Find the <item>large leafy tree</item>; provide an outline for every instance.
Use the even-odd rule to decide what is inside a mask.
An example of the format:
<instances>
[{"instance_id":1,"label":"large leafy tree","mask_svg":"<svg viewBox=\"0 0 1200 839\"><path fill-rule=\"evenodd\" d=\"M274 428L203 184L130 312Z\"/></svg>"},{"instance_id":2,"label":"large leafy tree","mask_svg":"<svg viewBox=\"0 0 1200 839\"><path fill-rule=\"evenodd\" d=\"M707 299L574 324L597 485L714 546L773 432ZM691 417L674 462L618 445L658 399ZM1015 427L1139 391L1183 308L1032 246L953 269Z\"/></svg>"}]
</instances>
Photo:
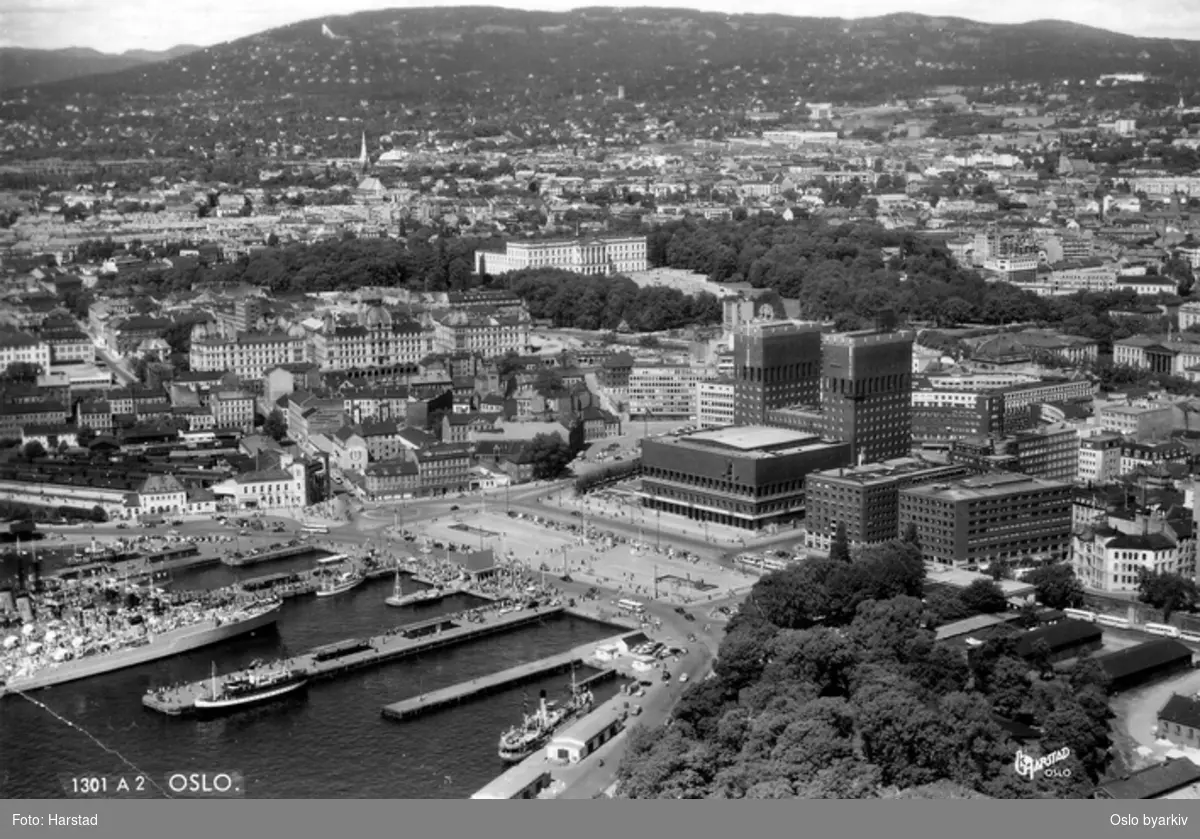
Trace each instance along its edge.
<instances>
[{"instance_id":1,"label":"large leafy tree","mask_svg":"<svg viewBox=\"0 0 1200 839\"><path fill-rule=\"evenodd\" d=\"M1083 587L1069 564L1057 563L1037 568L1025 575L1024 581L1034 586L1038 601L1047 607L1055 609L1076 608L1082 605L1084 592Z\"/></svg>"},{"instance_id":2,"label":"large leafy tree","mask_svg":"<svg viewBox=\"0 0 1200 839\"><path fill-rule=\"evenodd\" d=\"M1198 599L1198 590L1196 582L1180 575L1164 572L1154 572L1142 568L1139 573L1139 599L1150 605L1163 611L1163 620L1168 620L1175 611L1194 609Z\"/></svg>"}]
</instances>

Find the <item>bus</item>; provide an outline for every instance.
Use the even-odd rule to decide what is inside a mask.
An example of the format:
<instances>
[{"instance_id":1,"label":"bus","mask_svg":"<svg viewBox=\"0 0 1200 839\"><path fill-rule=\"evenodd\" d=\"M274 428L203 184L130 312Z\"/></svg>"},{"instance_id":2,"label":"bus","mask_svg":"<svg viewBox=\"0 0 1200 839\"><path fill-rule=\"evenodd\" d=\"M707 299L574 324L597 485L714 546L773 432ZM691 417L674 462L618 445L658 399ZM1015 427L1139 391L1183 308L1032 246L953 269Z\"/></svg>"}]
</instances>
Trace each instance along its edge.
<instances>
[{"instance_id":1,"label":"bus","mask_svg":"<svg viewBox=\"0 0 1200 839\"><path fill-rule=\"evenodd\" d=\"M640 615L645 613L645 606L640 602L628 599L622 599L617 602L618 608L631 613Z\"/></svg>"},{"instance_id":2,"label":"bus","mask_svg":"<svg viewBox=\"0 0 1200 839\"><path fill-rule=\"evenodd\" d=\"M330 531L328 526L315 524L304 524L301 529L303 533L328 534Z\"/></svg>"}]
</instances>

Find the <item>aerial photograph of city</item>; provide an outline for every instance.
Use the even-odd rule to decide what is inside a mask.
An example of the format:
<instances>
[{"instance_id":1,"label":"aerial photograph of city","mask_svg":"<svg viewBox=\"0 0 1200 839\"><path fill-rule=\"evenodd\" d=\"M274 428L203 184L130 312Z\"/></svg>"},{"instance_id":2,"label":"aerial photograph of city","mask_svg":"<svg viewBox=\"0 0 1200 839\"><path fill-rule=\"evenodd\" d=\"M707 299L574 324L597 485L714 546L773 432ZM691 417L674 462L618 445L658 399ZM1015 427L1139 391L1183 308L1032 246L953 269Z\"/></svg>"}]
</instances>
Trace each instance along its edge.
<instances>
[{"instance_id":1,"label":"aerial photograph of city","mask_svg":"<svg viewBox=\"0 0 1200 839\"><path fill-rule=\"evenodd\" d=\"M491 6L340 0L6 1L0 5L0 800L57 800L63 815L12 815L21 836L103 824L91 802L113 799L981 799L1092 799L1101 825L1180 828L1168 808L1200 796L1200 2L864 0L839 4L759 2L576 8L558 0Z\"/></svg>"}]
</instances>

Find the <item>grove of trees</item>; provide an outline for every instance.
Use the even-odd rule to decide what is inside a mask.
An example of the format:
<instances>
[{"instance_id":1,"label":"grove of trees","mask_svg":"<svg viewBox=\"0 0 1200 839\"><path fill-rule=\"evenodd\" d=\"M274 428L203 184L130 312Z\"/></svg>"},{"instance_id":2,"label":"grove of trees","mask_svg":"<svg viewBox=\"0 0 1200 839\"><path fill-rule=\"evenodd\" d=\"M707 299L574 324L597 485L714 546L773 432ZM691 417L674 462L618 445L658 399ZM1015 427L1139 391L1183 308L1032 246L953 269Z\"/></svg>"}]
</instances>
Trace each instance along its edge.
<instances>
[{"instance_id":1,"label":"grove of trees","mask_svg":"<svg viewBox=\"0 0 1200 839\"><path fill-rule=\"evenodd\" d=\"M524 300L534 318L552 320L555 326L591 330L616 330L623 324L633 331L657 331L697 324L719 323L722 315L721 304L714 295L705 292L690 297L677 289L662 287L640 287L627 277L586 276L555 269L534 269L515 272L504 277L505 285Z\"/></svg>"},{"instance_id":2,"label":"grove of trees","mask_svg":"<svg viewBox=\"0 0 1200 839\"><path fill-rule=\"evenodd\" d=\"M1106 766L1110 744L1107 684L1101 667L1087 656L1058 671L1037 660L1026 661L1016 655L1016 633L995 637L970 653L936 640L921 599L925 573L918 548L901 540L856 551L850 562L816 558L760 579L730 624L710 678L692 684L675 710L670 727L635 727L618 771L618 795L630 798L839 798L914 797L912 790L939 784L1001 798L1086 798ZM1066 747L1072 756L1056 766L1070 770L1070 777L1021 777L1013 769L1018 747L1034 757ZM1005 723L1015 721L1038 731L1037 742L1016 742Z\"/></svg>"},{"instance_id":3,"label":"grove of trees","mask_svg":"<svg viewBox=\"0 0 1200 839\"><path fill-rule=\"evenodd\" d=\"M946 327L973 324L1037 323L1106 343L1135 333L1144 324L1110 316L1113 309L1131 310L1143 303L1133 291L1045 298L1007 283L988 283L975 272L959 266L945 245L909 231L888 231L872 223L831 224L815 217L789 222L777 217L761 216L742 220L706 221L688 218L658 226L649 234L648 256L652 265L699 271L719 283L748 283L754 288L772 288L785 298L799 299L804 318L831 319L844 329L870 325L882 311L891 310L912 320Z\"/></svg>"}]
</instances>

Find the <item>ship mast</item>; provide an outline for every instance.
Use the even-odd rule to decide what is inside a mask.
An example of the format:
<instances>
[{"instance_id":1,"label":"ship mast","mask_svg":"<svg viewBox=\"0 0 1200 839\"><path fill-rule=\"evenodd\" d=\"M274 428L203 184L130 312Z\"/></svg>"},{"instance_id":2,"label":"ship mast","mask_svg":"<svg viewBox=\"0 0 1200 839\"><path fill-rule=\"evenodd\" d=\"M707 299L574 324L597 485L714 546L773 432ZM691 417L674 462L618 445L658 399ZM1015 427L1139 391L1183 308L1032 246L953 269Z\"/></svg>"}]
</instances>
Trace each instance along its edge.
<instances>
[{"instance_id":1,"label":"ship mast","mask_svg":"<svg viewBox=\"0 0 1200 839\"><path fill-rule=\"evenodd\" d=\"M215 660L211 667L211 693L214 700L217 698L216 671Z\"/></svg>"}]
</instances>

